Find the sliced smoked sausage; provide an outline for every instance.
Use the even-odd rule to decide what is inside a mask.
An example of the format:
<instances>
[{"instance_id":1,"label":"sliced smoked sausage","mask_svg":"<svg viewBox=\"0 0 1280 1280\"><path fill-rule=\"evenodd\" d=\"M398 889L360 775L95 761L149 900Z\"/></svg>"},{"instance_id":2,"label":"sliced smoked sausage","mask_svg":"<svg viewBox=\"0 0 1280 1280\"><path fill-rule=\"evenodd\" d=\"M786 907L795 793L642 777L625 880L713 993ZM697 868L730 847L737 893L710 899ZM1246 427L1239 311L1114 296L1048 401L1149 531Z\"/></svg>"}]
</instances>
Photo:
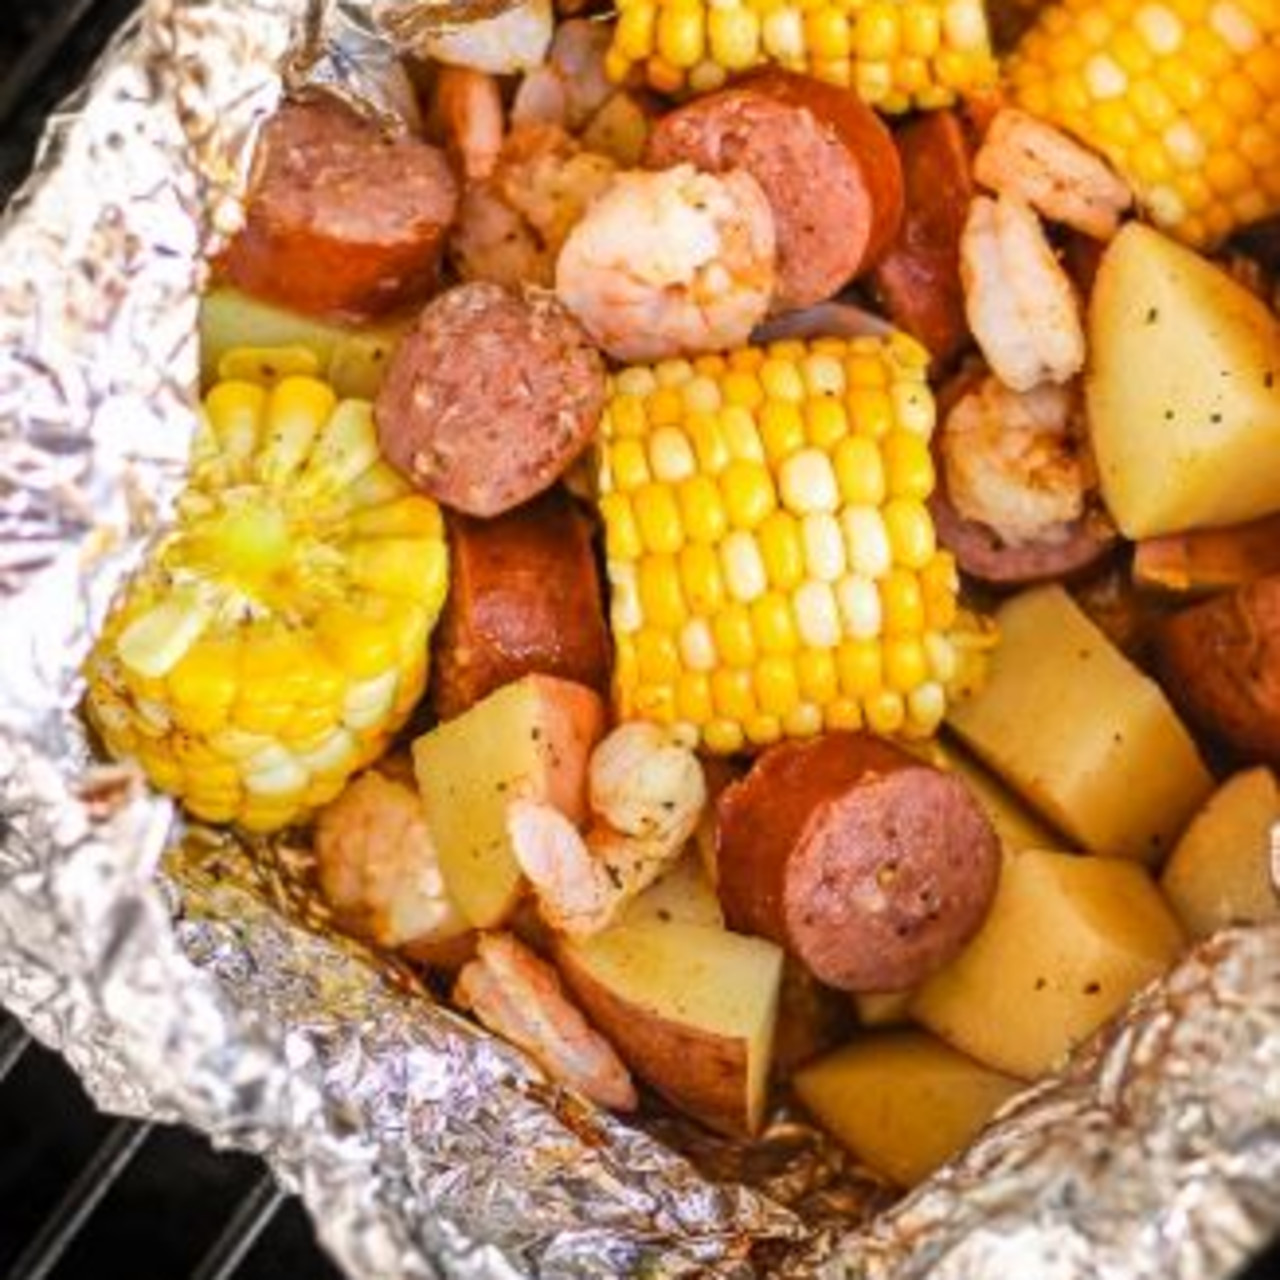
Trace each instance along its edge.
<instances>
[{"instance_id":1,"label":"sliced smoked sausage","mask_svg":"<svg viewBox=\"0 0 1280 1280\"><path fill-rule=\"evenodd\" d=\"M491 517L510 510L551 486L592 440L604 404L607 383L603 361L578 324L552 294L536 289L519 291L479 282L459 286L436 298L424 310L416 328L398 347L376 402L375 415L383 454L412 482L446 506L473 516Z\"/></svg>"},{"instance_id":2,"label":"sliced smoked sausage","mask_svg":"<svg viewBox=\"0 0 1280 1280\"><path fill-rule=\"evenodd\" d=\"M960 119L949 110L925 114L898 131L895 138L901 158L905 188L905 213L899 234L871 276L872 286L893 323L922 342L940 366L950 363L968 344L969 333L960 268L960 242L974 189L969 149Z\"/></svg>"},{"instance_id":3,"label":"sliced smoked sausage","mask_svg":"<svg viewBox=\"0 0 1280 1280\"><path fill-rule=\"evenodd\" d=\"M766 751L743 780L728 787L717 801L719 894L730 928L767 937L786 948L824 984L847 991L897 991L923 980L956 954L980 927L994 895L999 876L999 839L961 779L926 765L867 733L832 733L802 742L789 742Z\"/></svg>"},{"instance_id":4,"label":"sliced smoked sausage","mask_svg":"<svg viewBox=\"0 0 1280 1280\"><path fill-rule=\"evenodd\" d=\"M306 313L359 319L375 316L424 296L434 283L448 229L455 216L460 192L444 152L414 137L393 137L336 102L286 103L265 126L255 160L244 226L219 261L219 273L251 295Z\"/></svg>"},{"instance_id":5,"label":"sliced smoked sausage","mask_svg":"<svg viewBox=\"0 0 1280 1280\"><path fill-rule=\"evenodd\" d=\"M1157 664L1171 697L1197 726L1219 738L1247 759L1280 768L1280 574L1261 579L1180 612L1163 621L1156 633Z\"/></svg>"},{"instance_id":6,"label":"sliced smoked sausage","mask_svg":"<svg viewBox=\"0 0 1280 1280\"><path fill-rule=\"evenodd\" d=\"M659 119L650 138L645 161L652 167L668 167L685 161L710 173L742 168L758 180L774 212L778 246L778 282L774 305L775 312L807 306L833 296L846 283L871 266L895 238L903 213L902 167L890 133L877 116L850 91L775 68L751 74L722 90L702 96Z\"/></svg>"},{"instance_id":7,"label":"sliced smoked sausage","mask_svg":"<svg viewBox=\"0 0 1280 1280\"><path fill-rule=\"evenodd\" d=\"M434 635L432 705L441 720L455 717L499 687L530 673L551 675L608 693L610 648L589 522L559 487L492 521L452 514L448 520L451 566L449 599Z\"/></svg>"}]
</instances>

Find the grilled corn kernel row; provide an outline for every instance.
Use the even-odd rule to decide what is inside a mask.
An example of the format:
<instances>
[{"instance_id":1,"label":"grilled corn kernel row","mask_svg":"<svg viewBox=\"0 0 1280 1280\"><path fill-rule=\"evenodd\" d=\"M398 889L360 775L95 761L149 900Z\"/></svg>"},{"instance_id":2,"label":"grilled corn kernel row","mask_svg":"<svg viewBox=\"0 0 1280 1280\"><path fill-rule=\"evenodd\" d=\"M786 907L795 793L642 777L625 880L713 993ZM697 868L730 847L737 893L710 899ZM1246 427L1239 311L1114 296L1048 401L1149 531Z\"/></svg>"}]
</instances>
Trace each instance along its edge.
<instances>
[{"instance_id":1,"label":"grilled corn kernel row","mask_svg":"<svg viewBox=\"0 0 1280 1280\"><path fill-rule=\"evenodd\" d=\"M926 501L935 483L929 443L935 408L926 379L928 354L910 338L790 341L713 356L632 367L615 376L603 421L599 479L615 644L615 696L620 716L672 724L712 752L729 753L823 730L866 727L884 735L929 736L943 718L949 687L965 665L957 632L957 576L952 556L938 548Z\"/></svg>"},{"instance_id":2,"label":"grilled corn kernel row","mask_svg":"<svg viewBox=\"0 0 1280 1280\"><path fill-rule=\"evenodd\" d=\"M442 518L434 502L416 493L380 459L369 403L338 399L326 382L288 375L272 386L237 379L220 382L207 395L187 487L178 500L176 521L120 596L86 665L88 714L114 756L137 760L156 787L177 796L196 817L262 831L287 825L336 796L351 773L379 756L421 695L426 681L428 637L445 598L448 568Z\"/></svg>"},{"instance_id":3,"label":"grilled corn kernel row","mask_svg":"<svg viewBox=\"0 0 1280 1280\"><path fill-rule=\"evenodd\" d=\"M1131 183L1156 223L1198 248L1216 245L1241 225L1280 212L1280 4L1275 0L1061 0L1046 10L1020 43L1009 67L1012 94L1022 107L1059 125L1102 150Z\"/></svg>"},{"instance_id":4,"label":"grilled corn kernel row","mask_svg":"<svg viewBox=\"0 0 1280 1280\"><path fill-rule=\"evenodd\" d=\"M990 87L997 79L983 0L617 0L618 17L606 66L612 78L621 82L639 68L650 87L666 93L711 91L721 86L730 75L770 62L855 91L870 105L887 112L940 108L952 104L960 92Z\"/></svg>"}]
</instances>

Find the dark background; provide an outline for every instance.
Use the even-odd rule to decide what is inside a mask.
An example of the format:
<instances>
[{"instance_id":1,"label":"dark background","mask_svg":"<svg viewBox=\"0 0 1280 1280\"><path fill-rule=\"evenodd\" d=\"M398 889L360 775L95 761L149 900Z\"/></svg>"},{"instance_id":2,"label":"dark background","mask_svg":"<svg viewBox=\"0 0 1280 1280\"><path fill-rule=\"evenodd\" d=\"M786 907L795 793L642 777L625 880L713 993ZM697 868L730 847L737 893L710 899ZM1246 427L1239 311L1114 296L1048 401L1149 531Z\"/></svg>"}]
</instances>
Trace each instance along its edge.
<instances>
[{"instance_id":1,"label":"dark background","mask_svg":"<svg viewBox=\"0 0 1280 1280\"><path fill-rule=\"evenodd\" d=\"M16 1026L0 1011L0 1278L29 1280L48 1275L60 1280L159 1280L188 1276L213 1280L338 1280L338 1273L318 1251L306 1216L292 1200L265 1216L255 1211L272 1198L259 1163L246 1155L215 1154L206 1141L181 1130L157 1128L144 1131L98 1115L71 1072L51 1053L28 1045L5 1074L5 1049L20 1045ZM137 0L0 0L0 205L12 193L30 166L43 120L80 81L113 32L135 8ZM48 1270L49 1253L22 1253L61 1206L63 1227L75 1221L67 1210L103 1186L110 1186L83 1228L64 1237L66 1249ZM1247 1280L1280 1278L1280 1247L1247 1272ZM240 1261L215 1252L238 1240L248 1247Z\"/></svg>"}]
</instances>

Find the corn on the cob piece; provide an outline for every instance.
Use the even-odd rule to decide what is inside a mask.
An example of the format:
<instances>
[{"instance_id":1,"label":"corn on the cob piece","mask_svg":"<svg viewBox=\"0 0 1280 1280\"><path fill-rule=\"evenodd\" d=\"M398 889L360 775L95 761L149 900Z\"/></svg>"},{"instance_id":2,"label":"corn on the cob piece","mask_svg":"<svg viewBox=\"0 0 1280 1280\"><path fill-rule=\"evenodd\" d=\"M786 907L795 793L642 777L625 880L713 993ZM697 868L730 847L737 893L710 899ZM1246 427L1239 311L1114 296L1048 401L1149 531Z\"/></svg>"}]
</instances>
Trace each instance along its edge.
<instances>
[{"instance_id":1,"label":"corn on the cob piece","mask_svg":"<svg viewBox=\"0 0 1280 1280\"><path fill-rule=\"evenodd\" d=\"M957 574L951 554L938 549L926 502L935 478L928 444L935 418L924 348L902 334L894 337L789 341L712 356L628 368L615 376L603 421L599 479L615 644L615 696L620 717L672 724L712 753L729 753L827 729L867 728L885 735L928 737L940 723L953 683L975 679L966 624L957 613Z\"/></svg>"},{"instance_id":2,"label":"corn on the cob piece","mask_svg":"<svg viewBox=\"0 0 1280 1280\"><path fill-rule=\"evenodd\" d=\"M1280 211L1280 5L1274 0L1061 0L1047 9L1020 43L1009 65L1011 91L1018 104L1098 147L1130 182L1155 223L1196 247L1212 247L1242 225Z\"/></svg>"},{"instance_id":3,"label":"corn on the cob piece","mask_svg":"<svg viewBox=\"0 0 1280 1280\"><path fill-rule=\"evenodd\" d=\"M369 402L338 399L329 385L309 376L285 376L270 386L242 380L221 381L206 396L186 487L178 500L174 525L159 537L147 560L117 600L86 663L87 712L112 755L137 760L157 787L178 797L195 817L261 831L285 826L335 797L351 773L376 757L421 696L425 684L428 638L446 593L448 566L441 513L431 500L414 492L380 457Z\"/></svg>"},{"instance_id":4,"label":"corn on the cob piece","mask_svg":"<svg viewBox=\"0 0 1280 1280\"><path fill-rule=\"evenodd\" d=\"M605 69L620 83L638 70L649 86L663 93L704 92L719 88L729 76L769 62L856 91L868 105L893 113L950 106L960 93L994 86L996 73L983 0L617 0L618 17Z\"/></svg>"}]
</instances>

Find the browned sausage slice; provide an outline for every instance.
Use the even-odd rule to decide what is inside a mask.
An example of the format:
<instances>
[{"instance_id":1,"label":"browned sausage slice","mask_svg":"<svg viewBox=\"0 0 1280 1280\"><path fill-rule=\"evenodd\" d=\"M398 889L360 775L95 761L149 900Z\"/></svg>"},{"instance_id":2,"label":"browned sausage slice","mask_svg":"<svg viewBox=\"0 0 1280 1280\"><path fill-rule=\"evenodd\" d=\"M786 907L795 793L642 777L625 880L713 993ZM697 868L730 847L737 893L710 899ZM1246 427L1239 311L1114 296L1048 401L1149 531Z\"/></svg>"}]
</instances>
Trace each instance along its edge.
<instances>
[{"instance_id":1,"label":"browned sausage slice","mask_svg":"<svg viewBox=\"0 0 1280 1280\"><path fill-rule=\"evenodd\" d=\"M878 117L851 92L793 73L770 69L753 74L720 91L702 96L661 118L651 135L646 158L650 167L667 167L686 161L710 173L740 167L756 178L769 200L775 216L779 257L775 311L807 306L833 296L848 281L871 266L894 239L903 213L902 168L890 134Z\"/></svg>"},{"instance_id":2,"label":"browned sausage slice","mask_svg":"<svg viewBox=\"0 0 1280 1280\"><path fill-rule=\"evenodd\" d=\"M501 686L532 673L555 676L607 693L610 667L610 649L589 523L563 491L558 488L505 515L486 521L456 514L448 519L451 569L449 598L434 638L433 709L441 719L453 718Z\"/></svg>"},{"instance_id":3,"label":"browned sausage slice","mask_svg":"<svg viewBox=\"0 0 1280 1280\"><path fill-rule=\"evenodd\" d=\"M744 780L727 788L717 801L719 892L730 928L767 937L788 949L824 984L847 991L891 991L911 986L943 966L979 928L995 893L999 872L999 842L989 822L960 779L925 765L891 745L866 734L832 733L804 742L785 743L764 753Z\"/></svg>"},{"instance_id":4,"label":"browned sausage slice","mask_svg":"<svg viewBox=\"0 0 1280 1280\"><path fill-rule=\"evenodd\" d=\"M454 218L460 193L444 152L413 137L390 137L336 102L286 103L266 125L259 145L244 226L220 260L219 269L233 284L263 299L307 313L360 319L380 314L425 295L434 283L447 231Z\"/></svg>"},{"instance_id":5,"label":"browned sausage slice","mask_svg":"<svg viewBox=\"0 0 1280 1280\"><path fill-rule=\"evenodd\" d=\"M603 361L575 320L550 293L532 289L519 293L491 283L470 283L444 293L425 308L417 326L396 351L374 408L382 451L414 484L449 507L474 516L491 517L514 508L551 486L591 441L603 408L607 388Z\"/></svg>"},{"instance_id":6,"label":"browned sausage slice","mask_svg":"<svg viewBox=\"0 0 1280 1280\"><path fill-rule=\"evenodd\" d=\"M951 362L970 340L960 270L960 241L975 188L964 130L957 116L948 110L928 113L896 133L905 184L905 212L899 235L874 271L871 283L894 324L923 342L939 365Z\"/></svg>"},{"instance_id":7,"label":"browned sausage slice","mask_svg":"<svg viewBox=\"0 0 1280 1280\"><path fill-rule=\"evenodd\" d=\"M1217 737L1247 758L1280 767L1280 574L1264 578L1174 615L1160 624L1156 636L1157 661L1171 697L1199 727Z\"/></svg>"},{"instance_id":8,"label":"browned sausage slice","mask_svg":"<svg viewBox=\"0 0 1280 1280\"><path fill-rule=\"evenodd\" d=\"M1074 578L1099 566L1118 546L1119 536L1113 525L1099 512L1092 509L1078 519L1058 526L1042 540L1016 545L1005 542L993 527L963 517L950 501L940 469L938 483L928 502L939 543L953 554L960 569L971 577L995 586L1009 587Z\"/></svg>"}]
</instances>

